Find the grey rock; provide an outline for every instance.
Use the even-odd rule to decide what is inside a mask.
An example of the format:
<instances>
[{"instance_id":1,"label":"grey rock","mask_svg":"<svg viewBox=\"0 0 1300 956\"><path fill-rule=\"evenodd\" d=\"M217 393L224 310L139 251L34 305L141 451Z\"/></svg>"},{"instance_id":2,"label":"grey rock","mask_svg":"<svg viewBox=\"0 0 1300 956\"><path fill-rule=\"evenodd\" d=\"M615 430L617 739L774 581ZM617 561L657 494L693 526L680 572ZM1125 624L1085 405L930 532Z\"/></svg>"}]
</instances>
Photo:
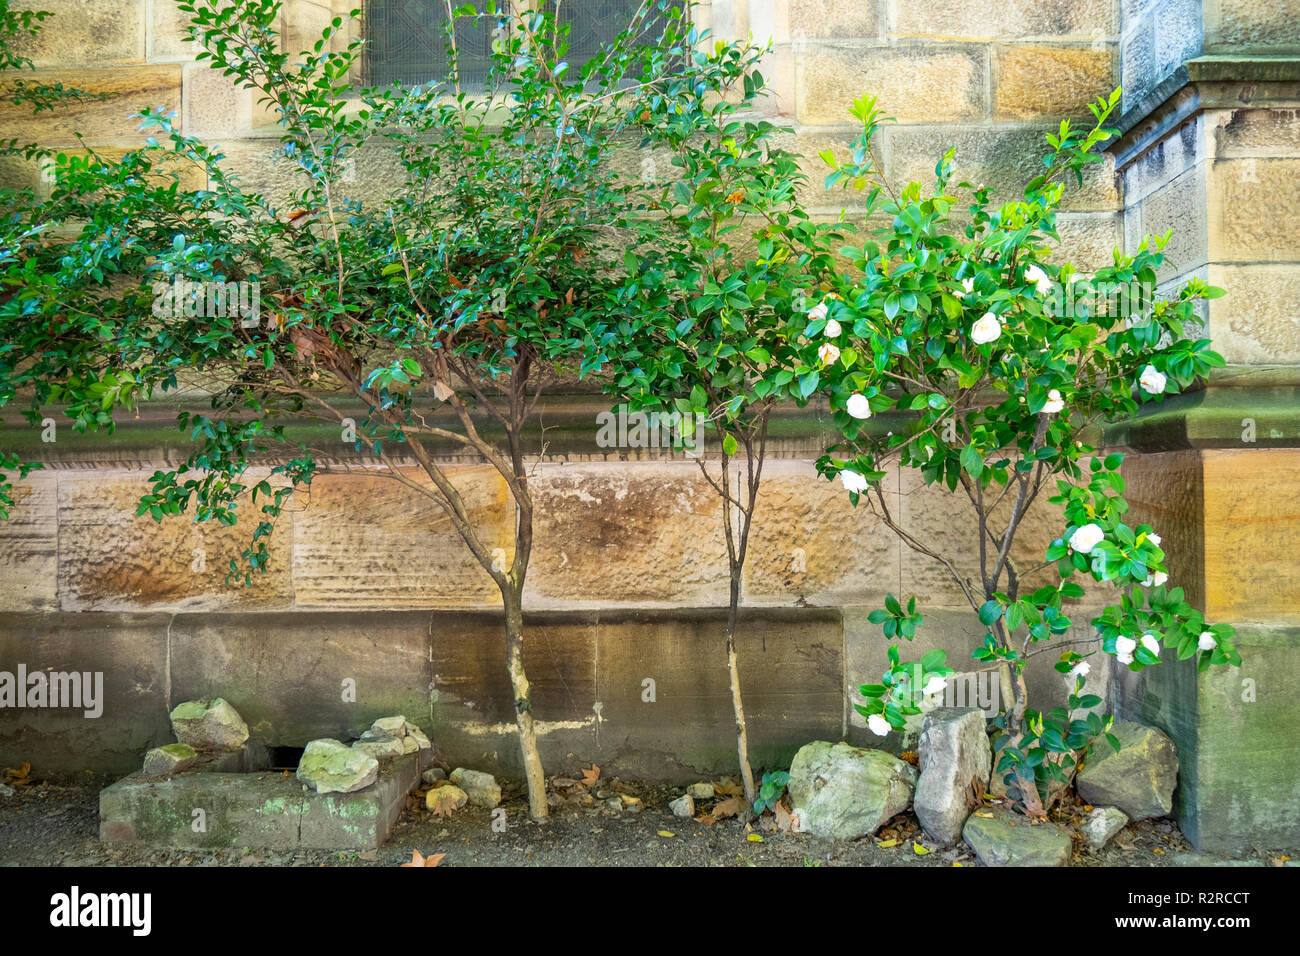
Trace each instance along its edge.
<instances>
[{"instance_id":1,"label":"grey rock","mask_svg":"<svg viewBox=\"0 0 1300 956\"><path fill-rule=\"evenodd\" d=\"M493 776L487 773L458 767L449 777L450 781L461 788L467 793L470 803L476 806L494 808L501 802L501 789Z\"/></svg>"},{"instance_id":2,"label":"grey rock","mask_svg":"<svg viewBox=\"0 0 1300 956\"><path fill-rule=\"evenodd\" d=\"M1115 722L1111 732L1119 739L1121 750L1114 752L1105 738L1098 739L1076 779L1078 795L1091 805L1117 807L1134 820L1162 817L1171 814L1178 771L1177 748L1171 739L1157 728L1129 722Z\"/></svg>"},{"instance_id":3,"label":"grey rock","mask_svg":"<svg viewBox=\"0 0 1300 956\"><path fill-rule=\"evenodd\" d=\"M446 779L446 772L440 768L435 767L427 770L422 774L422 780L427 784L433 784Z\"/></svg>"},{"instance_id":4,"label":"grey rock","mask_svg":"<svg viewBox=\"0 0 1300 956\"><path fill-rule=\"evenodd\" d=\"M412 739L416 742L418 749L422 750L431 748L431 741L417 725L411 724L408 720L407 725L407 739Z\"/></svg>"},{"instance_id":5,"label":"grey rock","mask_svg":"<svg viewBox=\"0 0 1300 956\"><path fill-rule=\"evenodd\" d=\"M333 739L318 739L308 743L297 769L297 778L320 793L351 793L373 784L378 776L378 761L373 757Z\"/></svg>"},{"instance_id":6,"label":"grey rock","mask_svg":"<svg viewBox=\"0 0 1300 956\"><path fill-rule=\"evenodd\" d=\"M1129 817L1119 809L1112 807L1094 807L1091 811L1087 812L1079 827L1080 832L1089 846L1095 849L1101 849L1129 823Z\"/></svg>"},{"instance_id":7,"label":"grey rock","mask_svg":"<svg viewBox=\"0 0 1300 956\"><path fill-rule=\"evenodd\" d=\"M918 820L928 836L945 847L955 844L961 837L963 825L973 809L980 806L989 781L992 758L983 712L977 708L941 708L924 715L919 743L919 774L913 804Z\"/></svg>"},{"instance_id":8,"label":"grey rock","mask_svg":"<svg viewBox=\"0 0 1300 956\"><path fill-rule=\"evenodd\" d=\"M194 748L186 744L176 743L149 750L146 754L142 770L146 776L168 776L189 769L198 762L199 754Z\"/></svg>"},{"instance_id":9,"label":"grey rock","mask_svg":"<svg viewBox=\"0 0 1300 956\"><path fill-rule=\"evenodd\" d=\"M806 745L798 751L791 765L788 789L793 806L797 808L802 830L816 836L849 839L871 834L890 818L908 809L918 774L913 767L885 752L858 748L842 743L819 741Z\"/></svg>"},{"instance_id":10,"label":"grey rock","mask_svg":"<svg viewBox=\"0 0 1300 956\"><path fill-rule=\"evenodd\" d=\"M210 700L187 701L176 706L170 715L173 731L178 741L200 751L227 751L242 747L249 737L248 727L235 709L222 698Z\"/></svg>"},{"instance_id":11,"label":"grey rock","mask_svg":"<svg viewBox=\"0 0 1300 956\"><path fill-rule=\"evenodd\" d=\"M8 798L13 796L15 792L14 788L4 784L0 784L0 797Z\"/></svg>"},{"instance_id":12,"label":"grey rock","mask_svg":"<svg viewBox=\"0 0 1300 956\"><path fill-rule=\"evenodd\" d=\"M1049 821L1033 825L1029 818L1002 807L991 808L991 815L972 814L967 820L963 830L964 839L974 852L980 863L986 866L1069 866L1071 856L1071 839L1067 832Z\"/></svg>"},{"instance_id":13,"label":"grey rock","mask_svg":"<svg viewBox=\"0 0 1300 956\"><path fill-rule=\"evenodd\" d=\"M684 818L693 818L695 811L694 800L688 792L670 803L670 808L674 816Z\"/></svg>"},{"instance_id":14,"label":"grey rock","mask_svg":"<svg viewBox=\"0 0 1300 956\"><path fill-rule=\"evenodd\" d=\"M707 800L712 799L715 795L715 788L711 782L697 782L688 786L686 794L696 800Z\"/></svg>"},{"instance_id":15,"label":"grey rock","mask_svg":"<svg viewBox=\"0 0 1300 956\"><path fill-rule=\"evenodd\" d=\"M373 738L402 740L406 735L408 724L404 716L390 716L377 719L372 724L368 732Z\"/></svg>"},{"instance_id":16,"label":"grey rock","mask_svg":"<svg viewBox=\"0 0 1300 956\"><path fill-rule=\"evenodd\" d=\"M353 749L368 756L378 759L384 759L403 755L406 752L402 738L368 739L363 738L352 744Z\"/></svg>"}]
</instances>

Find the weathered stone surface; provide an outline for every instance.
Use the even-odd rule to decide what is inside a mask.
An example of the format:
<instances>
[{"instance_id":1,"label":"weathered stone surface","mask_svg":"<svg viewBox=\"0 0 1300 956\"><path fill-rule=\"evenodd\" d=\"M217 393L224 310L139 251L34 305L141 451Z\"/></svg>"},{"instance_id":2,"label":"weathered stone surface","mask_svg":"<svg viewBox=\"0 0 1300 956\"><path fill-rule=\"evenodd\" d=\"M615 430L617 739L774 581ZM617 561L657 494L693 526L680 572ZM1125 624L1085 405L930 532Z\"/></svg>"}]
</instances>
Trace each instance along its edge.
<instances>
[{"instance_id":1,"label":"weathered stone surface","mask_svg":"<svg viewBox=\"0 0 1300 956\"><path fill-rule=\"evenodd\" d=\"M495 778L491 774L471 769L457 768L448 776L451 783L461 788L467 795L469 800L473 805L491 809L497 806L501 799L501 789Z\"/></svg>"},{"instance_id":2,"label":"weathered stone surface","mask_svg":"<svg viewBox=\"0 0 1300 956\"><path fill-rule=\"evenodd\" d=\"M1300 298L1300 268L1290 264L1256 264L1252 265L1210 265L1207 279L1210 283L1229 290L1229 294L1210 303L1210 322L1215 348L1230 363L1251 364L1300 363L1300 309L1296 306Z\"/></svg>"},{"instance_id":3,"label":"weathered stone surface","mask_svg":"<svg viewBox=\"0 0 1300 956\"><path fill-rule=\"evenodd\" d=\"M674 816L684 818L693 818L695 811L694 800L692 796L688 793L670 802L670 809Z\"/></svg>"},{"instance_id":4,"label":"weathered stone surface","mask_svg":"<svg viewBox=\"0 0 1300 956\"><path fill-rule=\"evenodd\" d=\"M875 600L882 602L886 591L896 587L900 564L899 540L864 507L854 508L840 482L828 482L817 473L811 461L775 461L765 464L759 496L758 513L761 517L752 530L744 578L746 602L787 604L805 602L821 606ZM884 481L888 492L895 487L892 476Z\"/></svg>"},{"instance_id":5,"label":"weathered stone surface","mask_svg":"<svg viewBox=\"0 0 1300 956\"><path fill-rule=\"evenodd\" d=\"M447 779L447 774L443 769L435 767L427 770L422 774L422 779L425 784L433 784Z\"/></svg>"},{"instance_id":6,"label":"weathered stone surface","mask_svg":"<svg viewBox=\"0 0 1300 956\"><path fill-rule=\"evenodd\" d=\"M734 724L724 641L725 609L694 611L686 621L673 611L601 611L596 637L597 685L593 700L600 702L599 721L592 721L598 737L600 764L606 774L647 779L693 780L705 776L737 774L735 736L717 730ZM736 636L753 765L783 767L807 740L843 734L844 700L841 688L843 633L839 612L812 608L743 608ZM802 688L798 694L787 693L792 685Z\"/></svg>"},{"instance_id":7,"label":"weathered stone surface","mask_svg":"<svg viewBox=\"0 0 1300 956\"><path fill-rule=\"evenodd\" d=\"M1107 96L1116 86L1113 48L1027 45L1003 47L997 56L996 115L1001 119L1055 119L1065 115L1086 114L1087 105L1099 96Z\"/></svg>"},{"instance_id":8,"label":"weathered stone surface","mask_svg":"<svg viewBox=\"0 0 1300 956\"><path fill-rule=\"evenodd\" d=\"M894 0L891 36L976 40L1050 36L1054 38L1090 39L1115 33L1115 4L1109 0L959 0L938 5L930 0Z\"/></svg>"},{"instance_id":9,"label":"weathered stone surface","mask_svg":"<svg viewBox=\"0 0 1300 956\"><path fill-rule=\"evenodd\" d=\"M1210 183L1216 195L1211 200L1211 240L1215 260L1294 262L1300 259L1300 230L1295 229L1279 211L1294 208L1300 201L1300 158L1249 157L1215 162Z\"/></svg>"},{"instance_id":10,"label":"weathered stone surface","mask_svg":"<svg viewBox=\"0 0 1300 956\"><path fill-rule=\"evenodd\" d=\"M364 475L323 476L312 483L310 508L296 516L294 527L293 577L296 603L300 606L328 606L332 608L371 608L499 605L501 595L487 572L479 565L436 502L390 478ZM512 549L511 520L504 483L491 467L448 466L449 476L464 495L481 539L491 549L501 549L503 562L509 562ZM429 479L412 469L408 477L431 487Z\"/></svg>"},{"instance_id":11,"label":"weathered stone surface","mask_svg":"<svg viewBox=\"0 0 1300 956\"><path fill-rule=\"evenodd\" d=\"M926 714L923 720L919 746L919 776L913 801L914 809L923 828L930 837L945 846L953 845L960 838L966 818L981 802L988 785L991 765L991 753L983 712L974 708L940 708Z\"/></svg>"},{"instance_id":12,"label":"weathered stone surface","mask_svg":"<svg viewBox=\"0 0 1300 956\"><path fill-rule=\"evenodd\" d=\"M1079 797L1091 804L1117 807L1135 820L1166 816L1173 810L1173 792L1178 778L1178 751L1172 740L1159 729L1127 721L1117 721L1111 731L1119 740L1121 748L1116 754L1104 739L1096 743L1090 756L1076 778Z\"/></svg>"},{"instance_id":13,"label":"weathered stone surface","mask_svg":"<svg viewBox=\"0 0 1300 956\"><path fill-rule=\"evenodd\" d=\"M249 731L247 725L237 711L223 698L187 701L176 706L170 713L172 727L178 741L201 751L224 751L238 749L249 739Z\"/></svg>"},{"instance_id":14,"label":"weathered stone surface","mask_svg":"<svg viewBox=\"0 0 1300 956\"><path fill-rule=\"evenodd\" d=\"M14 500L7 520L0 522L0 608L10 612L37 611L53 611L58 609L58 563L57 476L36 471L25 480L14 484L11 496Z\"/></svg>"},{"instance_id":15,"label":"weathered stone surface","mask_svg":"<svg viewBox=\"0 0 1300 956\"><path fill-rule=\"evenodd\" d=\"M987 52L981 47L933 46L910 48L868 47L825 43L809 51L796 61L796 90L799 122L815 125L850 125L851 117L846 113L854 98L869 90L878 97L877 107L902 122L935 122L971 120L982 116L986 107L985 76Z\"/></svg>"},{"instance_id":16,"label":"weathered stone surface","mask_svg":"<svg viewBox=\"0 0 1300 956\"><path fill-rule=\"evenodd\" d=\"M382 738L380 739L359 739L351 745L354 750L376 759L384 759L404 755L407 751L402 739Z\"/></svg>"},{"instance_id":17,"label":"weathered stone surface","mask_svg":"<svg viewBox=\"0 0 1300 956\"><path fill-rule=\"evenodd\" d=\"M1290 0L1218 0L1213 9L1213 15L1207 11L1206 24L1206 51L1216 53L1245 53L1268 54L1294 50L1300 46L1300 24Z\"/></svg>"},{"instance_id":18,"label":"weathered stone surface","mask_svg":"<svg viewBox=\"0 0 1300 956\"><path fill-rule=\"evenodd\" d=\"M882 824L907 808L911 800L917 775L913 767L882 751L866 750L819 740L801 748L791 765L788 789L793 806L799 813L804 829L816 836L850 839L874 833Z\"/></svg>"},{"instance_id":19,"label":"weathered stone surface","mask_svg":"<svg viewBox=\"0 0 1300 956\"><path fill-rule=\"evenodd\" d=\"M289 574L293 514L287 512L269 543L270 571L255 576L251 587L225 581L230 560L237 559L248 544L251 529L243 520L231 527L212 521L198 523L178 516L157 523L149 515L135 516L139 498L150 491L149 469L65 472L59 474L60 559L58 577L62 607L67 610L119 609L157 606L194 609L226 607L284 607L293 600ZM246 477L254 482L266 476L266 469L256 469Z\"/></svg>"},{"instance_id":20,"label":"weathered stone surface","mask_svg":"<svg viewBox=\"0 0 1300 956\"><path fill-rule=\"evenodd\" d=\"M377 719L372 724L368 732L369 736L376 739L390 739L401 740L407 735L407 722L405 716L390 716Z\"/></svg>"},{"instance_id":21,"label":"weathered stone surface","mask_svg":"<svg viewBox=\"0 0 1300 956\"><path fill-rule=\"evenodd\" d=\"M795 42L810 39L868 38L876 36L879 31L876 5L871 3L844 3L837 0L789 0L790 35ZM769 74L763 71L766 78Z\"/></svg>"},{"instance_id":22,"label":"weathered stone surface","mask_svg":"<svg viewBox=\"0 0 1300 956\"><path fill-rule=\"evenodd\" d=\"M140 767L141 754L149 749L173 741L167 718L168 701L166 680L168 615L104 613L0 613L0 669L15 673L21 663L31 670L80 675L82 707L0 708L0 766L16 766L30 760L35 773L81 775L88 769L98 772L130 773Z\"/></svg>"},{"instance_id":23,"label":"weathered stone surface","mask_svg":"<svg viewBox=\"0 0 1300 956\"><path fill-rule=\"evenodd\" d=\"M680 462L646 462L631 470L625 464L601 463L541 466L530 483L536 511L534 552L531 559L525 600L536 607L663 603L707 605L725 604L728 576L718 497L692 461Z\"/></svg>"},{"instance_id":24,"label":"weathered stone surface","mask_svg":"<svg viewBox=\"0 0 1300 956\"><path fill-rule=\"evenodd\" d=\"M30 58L36 66L67 67L87 65L139 63L145 59L144 18L145 0L116 0L112 4L99 0L12 0L8 7L13 10L38 10L53 14L35 35L20 34L8 42L14 54Z\"/></svg>"},{"instance_id":25,"label":"weathered stone surface","mask_svg":"<svg viewBox=\"0 0 1300 956\"><path fill-rule=\"evenodd\" d=\"M127 118L145 107L179 108L181 99L181 68L179 64L96 69L66 69L25 71L23 78L29 84L62 83L64 87L107 96L79 105L74 105L33 115L30 107L0 103L0 126L21 142L37 142L50 147L81 147L76 133L93 143L142 145L147 133L138 131L139 122Z\"/></svg>"},{"instance_id":26,"label":"weathered stone surface","mask_svg":"<svg viewBox=\"0 0 1300 956\"><path fill-rule=\"evenodd\" d=\"M716 791L712 783L708 782L698 782L690 784L687 788L687 795L694 799L705 800L712 799L715 795Z\"/></svg>"},{"instance_id":27,"label":"weathered stone surface","mask_svg":"<svg viewBox=\"0 0 1300 956\"><path fill-rule=\"evenodd\" d=\"M1115 807L1095 807L1084 816L1079 828L1080 832L1086 842L1094 849L1101 849L1128 824L1129 818L1125 813Z\"/></svg>"},{"instance_id":28,"label":"weathered stone surface","mask_svg":"<svg viewBox=\"0 0 1300 956\"><path fill-rule=\"evenodd\" d=\"M335 740L321 739L309 742L304 750L296 775L298 779L320 793L349 793L365 788L376 781L379 765L375 758Z\"/></svg>"},{"instance_id":29,"label":"weathered stone surface","mask_svg":"<svg viewBox=\"0 0 1300 956\"><path fill-rule=\"evenodd\" d=\"M429 711L429 683L434 671L429 663L431 621L428 613L404 612L335 614L299 611L251 614L179 614L172 620L170 632L172 691L177 699L224 696L237 707L255 734L269 745L301 746L307 741L325 736L351 740L369 727L376 716ZM486 646L481 652L487 657L494 649ZM505 673L499 655L495 664Z\"/></svg>"},{"instance_id":30,"label":"weathered stone surface","mask_svg":"<svg viewBox=\"0 0 1300 956\"><path fill-rule=\"evenodd\" d=\"M152 749L146 753L141 773L147 776L164 776L183 771L195 765L199 756L197 751L187 744L175 743Z\"/></svg>"},{"instance_id":31,"label":"weathered stone surface","mask_svg":"<svg viewBox=\"0 0 1300 956\"><path fill-rule=\"evenodd\" d=\"M963 829L963 838L975 853L980 863L986 866L1069 866L1071 854L1071 841L1069 835L1057 825L1047 821L1034 826L1029 818L1000 807L970 815Z\"/></svg>"}]
</instances>

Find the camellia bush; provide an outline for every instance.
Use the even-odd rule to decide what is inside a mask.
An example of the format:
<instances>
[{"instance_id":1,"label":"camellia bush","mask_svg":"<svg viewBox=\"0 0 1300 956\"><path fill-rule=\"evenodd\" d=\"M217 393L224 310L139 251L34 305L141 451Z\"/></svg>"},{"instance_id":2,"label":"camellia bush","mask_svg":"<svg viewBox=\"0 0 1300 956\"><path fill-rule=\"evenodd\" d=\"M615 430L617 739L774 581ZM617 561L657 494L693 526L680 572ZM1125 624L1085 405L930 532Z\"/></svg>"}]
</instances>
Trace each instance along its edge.
<instances>
[{"instance_id":1,"label":"camellia bush","mask_svg":"<svg viewBox=\"0 0 1300 956\"><path fill-rule=\"evenodd\" d=\"M1119 100L1119 90L1090 106L1096 123L1081 131L1065 120L1047 139L1050 151L1022 197L998 203L989 189L952 180L952 151L939 161L933 186L890 187L874 158L871 141L883 118L870 97L858 100L851 111L864 126L848 163L827 154L828 183L865 192L865 213L892 221L870 240L841 250L853 264L789 330L804 352L796 374L827 399L844 440L817 463L824 477L841 482L854 505L864 504L912 550L944 566L987 631L974 657L979 667L997 671L1003 695L997 770L1026 812L1042 814L1098 737L1109 734L1110 721L1093 710L1102 699L1085 691L1092 655L1104 652L1135 672L1159 663L1163 649L1208 666L1240 662L1228 624L1209 624L1167 580L1166 542L1151 525L1128 523L1120 454L1100 455L1083 440L1088 429L1136 414L1143 405L1187 388L1223 361L1206 339L1190 337L1197 301L1224 294L1194 278L1165 298L1113 295L1116 289L1154 288L1167 236L1153 238L1089 276L1052 261L1058 211L1071 176L1079 180L1111 133L1104 125ZM918 471L926 484L945 488L964 502L978 535L975 575L964 570L965 556L908 528L881 485L893 465ZM866 703L857 706L876 735L898 728L952 675L941 649L907 662L893 644L883 679L860 688ZM1043 712L1030 708L1024 675L1028 659L1062 646L1056 668L1069 677L1068 705ZM1015 545L1027 513L1041 498L1059 510L1061 534L1032 567L1017 563ZM887 638L911 639L922 620L914 600L891 595L870 617ZM1085 598L1087 581L1103 586L1110 602L1093 621L1091 638L1071 638L1071 604ZM904 426L887 431L871 419L884 411L903 413ZM1041 572L1053 580L1034 587Z\"/></svg>"},{"instance_id":2,"label":"camellia bush","mask_svg":"<svg viewBox=\"0 0 1300 956\"><path fill-rule=\"evenodd\" d=\"M448 521L501 592L507 664L532 817L545 817L547 802L524 655L522 599L533 541L532 459L543 450L528 439L533 410L560 363L582 364L584 347L611 292L635 195L610 164L628 123L643 112L649 83L675 70L681 31L650 29L681 14L643 3L617 37L577 70L565 60L568 28L546 11L448 6L448 24L472 18L496 27L486 89L462 90L454 32L447 30L451 75L443 82L413 87L359 88L355 81L364 41L348 40L346 19L336 17L309 51L285 50L276 0L184 0L200 59L258 97L279 118L281 158L297 176L290 202L278 204L229 176L222 152L175 128L171 114L151 108L137 118L149 141L120 159L58 155L50 197L13 197L0 239L0 406L20 407L33 424L49 412L65 415L78 430L113 430L115 415L189 384L211 393L211 410L180 415L192 449L186 461L158 470L138 513L232 524L251 516L251 545L229 568L246 582L269 566L268 540L293 493L349 454L360 455ZM508 491L515 521L509 551L485 537L457 475L443 466L448 453L489 465ZM368 149L395 157L400 170L386 196L364 203L348 185ZM290 425L339 434L351 449L319 447ZM206 188L183 189L177 168L199 165ZM31 467L12 455L2 461L6 482ZM249 478L248 469L272 461L269 478Z\"/></svg>"}]
</instances>

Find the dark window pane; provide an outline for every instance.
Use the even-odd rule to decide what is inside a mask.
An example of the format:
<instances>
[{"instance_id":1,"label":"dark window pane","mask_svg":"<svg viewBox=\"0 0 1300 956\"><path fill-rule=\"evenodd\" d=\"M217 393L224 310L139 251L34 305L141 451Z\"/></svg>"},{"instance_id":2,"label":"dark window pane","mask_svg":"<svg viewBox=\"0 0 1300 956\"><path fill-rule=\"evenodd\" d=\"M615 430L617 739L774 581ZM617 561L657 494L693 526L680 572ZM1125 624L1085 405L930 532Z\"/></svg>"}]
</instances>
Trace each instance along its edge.
<instances>
[{"instance_id":1,"label":"dark window pane","mask_svg":"<svg viewBox=\"0 0 1300 956\"><path fill-rule=\"evenodd\" d=\"M590 60L601 45L607 44L626 28L641 5L640 0L563 0L559 5L559 20L570 25L569 48L566 54L573 75ZM666 20L658 10L659 0L652 0L647 16L642 19L643 26L638 42L644 44L657 41L662 34ZM556 7L554 0L548 0L548 8L553 14Z\"/></svg>"},{"instance_id":2,"label":"dark window pane","mask_svg":"<svg viewBox=\"0 0 1300 956\"><path fill-rule=\"evenodd\" d=\"M417 85L446 79L451 64L445 47L447 14L444 0L368 0L363 27L368 44L366 58L366 81L373 85ZM455 24L462 88L483 89L489 68L492 34L498 23L494 18L461 19Z\"/></svg>"}]
</instances>

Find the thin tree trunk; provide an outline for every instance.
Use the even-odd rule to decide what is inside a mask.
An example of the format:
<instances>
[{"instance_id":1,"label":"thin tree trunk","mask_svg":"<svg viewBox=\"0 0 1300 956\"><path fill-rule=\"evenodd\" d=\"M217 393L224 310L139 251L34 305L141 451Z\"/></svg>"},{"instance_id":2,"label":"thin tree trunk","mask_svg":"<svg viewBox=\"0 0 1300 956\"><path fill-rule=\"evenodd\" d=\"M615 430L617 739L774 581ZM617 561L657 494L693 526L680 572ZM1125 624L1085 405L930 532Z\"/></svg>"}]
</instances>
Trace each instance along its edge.
<instances>
[{"instance_id":1,"label":"thin tree trunk","mask_svg":"<svg viewBox=\"0 0 1300 956\"><path fill-rule=\"evenodd\" d=\"M506 626L507 657L523 764L529 799L530 816L537 821L548 816L544 771L538 749L531 699L531 689L525 670L523 656L524 635L521 594L522 588L511 587L503 590Z\"/></svg>"},{"instance_id":2,"label":"thin tree trunk","mask_svg":"<svg viewBox=\"0 0 1300 956\"><path fill-rule=\"evenodd\" d=\"M749 762L747 728L742 697L735 636L737 623L740 582L738 577L733 576L731 583L730 600L727 623L726 643L730 684L736 728L738 757L747 805L744 817L747 819L753 808L755 797L755 787L753 773Z\"/></svg>"}]
</instances>

